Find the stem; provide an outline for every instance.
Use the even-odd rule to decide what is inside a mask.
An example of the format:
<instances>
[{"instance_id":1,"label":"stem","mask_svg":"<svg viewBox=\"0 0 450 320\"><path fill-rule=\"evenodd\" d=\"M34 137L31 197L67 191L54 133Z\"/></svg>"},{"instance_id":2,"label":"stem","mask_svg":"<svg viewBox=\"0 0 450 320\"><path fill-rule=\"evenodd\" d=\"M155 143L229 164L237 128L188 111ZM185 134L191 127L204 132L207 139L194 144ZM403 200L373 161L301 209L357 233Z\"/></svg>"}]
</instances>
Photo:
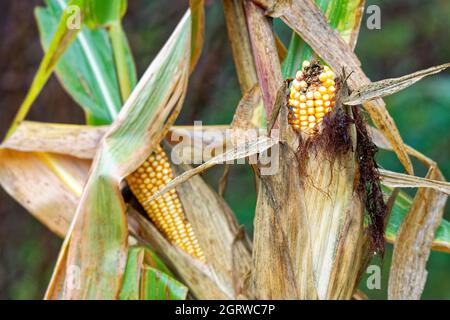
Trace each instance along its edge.
<instances>
[{"instance_id":1,"label":"stem","mask_svg":"<svg viewBox=\"0 0 450 320\"><path fill-rule=\"evenodd\" d=\"M118 78L120 90L123 102L127 100L131 92L132 86L130 82L128 66L126 59L125 50L126 45L125 42L126 41L123 35L123 30L120 21L112 24L108 29L109 34L113 50L115 62Z\"/></svg>"}]
</instances>

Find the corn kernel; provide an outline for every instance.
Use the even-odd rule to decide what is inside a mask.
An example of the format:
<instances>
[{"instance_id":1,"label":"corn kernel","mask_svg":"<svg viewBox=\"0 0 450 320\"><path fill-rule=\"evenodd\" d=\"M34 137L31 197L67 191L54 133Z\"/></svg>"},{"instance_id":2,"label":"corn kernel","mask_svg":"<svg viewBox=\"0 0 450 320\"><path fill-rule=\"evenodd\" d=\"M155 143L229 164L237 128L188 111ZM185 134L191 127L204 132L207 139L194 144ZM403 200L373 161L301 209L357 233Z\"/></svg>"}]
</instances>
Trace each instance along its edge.
<instances>
[{"instance_id":1,"label":"corn kernel","mask_svg":"<svg viewBox=\"0 0 450 320\"><path fill-rule=\"evenodd\" d=\"M335 73L327 66L322 67L315 62L313 64L306 60L302 65L303 70L299 70L296 74L296 78L292 84L288 102L290 107L288 119L289 123L296 129L302 130L310 134L314 134L318 130L311 130L311 128L315 128L319 123L323 122L323 119L327 113L333 110L335 99L336 86L335 81ZM312 66L312 68L307 67Z\"/></svg>"},{"instance_id":2,"label":"corn kernel","mask_svg":"<svg viewBox=\"0 0 450 320\"><path fill-rule=\"evenodd\" d=\"M180 201L177 192L173 189L152 201L147 203L147 199L174 178L173 177L168 158L163 149L159 145L153 154L134 172L126 178L130 188L133 193L144 208L151 220L162 234L173 244L178 246L189 254L205 263L205 257L197 241L192 228L189 222L186 218Z\"/></svg>"}]
</instances>

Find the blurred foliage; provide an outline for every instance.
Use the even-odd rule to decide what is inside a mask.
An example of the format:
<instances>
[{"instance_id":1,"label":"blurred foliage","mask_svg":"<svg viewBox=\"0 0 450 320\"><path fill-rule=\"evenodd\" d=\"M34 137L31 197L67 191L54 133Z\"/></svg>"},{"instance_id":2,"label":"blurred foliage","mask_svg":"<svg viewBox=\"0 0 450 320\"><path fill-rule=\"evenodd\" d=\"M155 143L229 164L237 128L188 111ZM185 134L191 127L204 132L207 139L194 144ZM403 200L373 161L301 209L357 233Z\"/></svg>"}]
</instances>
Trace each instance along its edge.
<instances>
[{"instance_id":1,"label":"blurred foliage","mask_svg":"<svg viewBox=\"0 0 450 320\"><path fill-rule=\"evenodd\" d=\"M399 76L420 69L450 61L450 42L443 40L442 33L450 29L450 2L446 0L366 0L367 5L375 4L381 7L381 30L368 30L365 25L368 14L364 14L359 41L356 50L366 74L373 80ZM197 67L190 80L188 94L184 108L177 122L181 124L191 124L195 120L202 120L204 124L229 124L240 97L240 93L226 33L221 1L206 1L206 34L204 50ZM21 215L21 219L5 219L0 228L1 252L4 246L14 246L14 251L0 257L0 298L42 298L58 248L58 241L30 217L24 218L25 212L12 205L7 205L2 210L2 215ZM440 75L431 77L396 95L386 98L386 103L406 142L438 162L445 176L450 179L449 137L448 130L450 126L450 76L447 71ZM133 0L128 3L128 11L124 18L124 24L137 64L140 76L168 37L187 6L185 1L155 1ZM231 169L225 197L236 213L240 222L251 232L256 196L251 167L244 165L235 165ZM437 252L432 252L428 266L429 275L423 298L450 298L450 284L448 280L450 267L450 255ZM385 299L392 250L390 244L384 260L371 262L382 266L382 285L380 290L367 290L366 283L367 274L363 278L360 288L372 298ZM381 166L398 171L403 169L392 153L381 151L378 157ZM222 173L223 167L218 165L204 175L213 188L217 188L217 182ZM275 21L275 29L287 46L291 32L280 21ZM11 232L5 233L6 227L15 230L18 238L7 243L7 239L2 239L2 234L15 235ZM415 161L416 172L421 175L425 174L426 169ZM1 201L14 202L2 194ZM450 211L447 205L446 218L450 219ZM16 103L7 114L15 111ZM36 29L34 36L38 42L38 34ZM17 3L28 1L18 0Z\"/></svg>"}]
</instances>

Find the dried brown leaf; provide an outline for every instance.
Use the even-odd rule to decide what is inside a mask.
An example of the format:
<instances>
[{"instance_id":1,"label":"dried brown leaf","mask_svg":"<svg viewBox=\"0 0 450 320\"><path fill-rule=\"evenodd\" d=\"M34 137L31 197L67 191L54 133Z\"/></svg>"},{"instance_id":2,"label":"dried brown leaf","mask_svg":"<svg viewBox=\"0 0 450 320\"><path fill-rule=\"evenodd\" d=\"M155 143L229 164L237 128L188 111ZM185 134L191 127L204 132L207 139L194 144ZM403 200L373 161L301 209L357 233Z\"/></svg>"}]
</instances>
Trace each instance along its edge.
<instances>
[{"instance_id":1,"label":"dried brown leaf","mask_svg":"<svg viewBox=\"0 0 450 320\"><path fill-rule=\"evenodd\" d=\"M0 149L0 183L4 189L42 223L59 236L64 238L73 216L89 171L90 161L79 159L64 155L23 152L14 150Z\"/></svg>"},{"instance_id":2,"label":"dried brown leaf","mask_svg":"<svg viewBox=\"0 0 450 320\"><path fill-rule=\"evenodd\" d=\"M443 216L447 195L432 189L419 188L412 205L400 228L397 239L394 245L394 249L389 279L388 296L389 299L420 299L427 277L426 265L431 249L434 234ZM427 179L443 179L442 173L435 167L431 167L427 175Z\"/></svg>"},{"instance_id":3,"label":"dried brown leaf","mask_svg":"<svg viewBox=\"0 0 450 320\"><path fill-rule=\"evenodd\" d=\"M427 178L423 178L415 176L411 176L406 174L398 173L383 169L379 169L380 174L383 184L389 187L412 188L430 188L441 192L446 194L450 194L450 183L445 181L435 180Z\"/></svg>"},{"instance_id":4,"label":"dried brown leaf","mask_svg":"<svg viewBox=\"0 0 450 320\"><path fill-rule=\"evenodd\" d=\"M249 91L257 82L257 76L255 66L253 59L251 46L246 21L243 4L243 0L223 0L224 11L227 28L237 74L241 90L243 94Z\"/></svg>"},{"instance_id":5,"label":"dried brown leaf","mask_svg":"<svg viewBox=\"0 0 450 320\"><path fill-rule=\"evenodd\" d=\"M56 153L68 155L79 158L92 159L97 149L99 142L108 129L108 126L95 127L84 125L74 125L58 124L24 121L19 126L13 134L6 141L1 144L0 148L5 148L28 152L34 151Z\"/></svg>"},{"instance_id":6,"label":"dried brown leaf","mask_svg":"<svg viewBox=\"0 0 450 320\"><path fill-rule=\"evenodd\" d=\"M161 189L148 199L147 202L152 201L168 191L176 187L182 183L188 180L192 177L218 164L222 164L254 155L266 151L277 143L277 140L264 136L259 136L256 140L250 141L246 141L237 145L223 153L214 157L197 167L183 173L172 180L163 188Z\"/></svg>"},{"instance_id":7,"label":"dried brown leaf","mask_svg":"<svg viewBox=\"0 0 450 320\"><path fill-rule=\"evenodd\" d=\"M408 87L419 81L425 77L438 73L450 67L450 63L445 64L418 71L398 78L386 79L368 84L358 88L351 93L351 95L342 102L347 105L359 105L366 101L391 95Z\"/></svg>"},{"instance_id":8,"label":"dried brown leaf","mask_svg":"<svg viewBox=\"0 0 450 320\"><path fill-rule=\"evenodd\" d=\"M277 92L283 81L281 73L281 68L277 51L275 38L270 24L267 17L265 17L263 9L258 6L254 3L250 1L245 1L245 11L254 60L265 107L266 115L270 115L276 99Z\"/></svg>"}]
</instances>

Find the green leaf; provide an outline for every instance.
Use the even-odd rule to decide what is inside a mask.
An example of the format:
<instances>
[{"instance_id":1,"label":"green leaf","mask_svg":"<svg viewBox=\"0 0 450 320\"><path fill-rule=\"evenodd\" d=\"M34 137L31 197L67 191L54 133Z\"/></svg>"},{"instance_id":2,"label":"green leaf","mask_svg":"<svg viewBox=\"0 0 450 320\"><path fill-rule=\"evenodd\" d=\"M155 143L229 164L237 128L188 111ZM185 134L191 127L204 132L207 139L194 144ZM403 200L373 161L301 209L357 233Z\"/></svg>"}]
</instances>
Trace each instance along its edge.
<instances>
[{"instance_id":1,"label":"green leaf","mask_svg":"<svg viewBox=\"0 0 450 320\"><path fill-rule=\"evenodd\" d=\"M144 248L140 247L129 249L128 254L127 263L125 269L121 291L119 297L120 300L138 300L140 295L140 282L141 274L144 258Z\"/></svg>"},{"instance_id":2,"label":"green leaf","mask_svg":"<svg viewBox=\"0 0 450 320\"><path fill-rule=\"evenodd\" d=\"M385 236L388 241L394 243L396 239L401 223L408 212L411 206L413 199L408 195L405 192L401 191L398 195L394 204L391 214L390 218L386 227L386 231ZM446 220L444 218L436 231L432 246L433 250L446 252L450 254L450 223ZM390 196L392 189L385 186L383 186L383 192Z\"/></svg>"},{"instance_id":3,"label":"green leaf","mask_svg":"<svg viewBox=\"0 0 450 320\"><path fill-rule=\"evenodd\" d=\"M116 22L110 26L108 30L114 54L115 64L119 80L119 85L122 98L122 101L126 101L137 82L136 77L136 73L134 63L126 36L123 30L122 26L120 22Z\"/></svg>"},{"instance_id":4,"label":"green leaf","mask_svg":"<svg viewBox=\"0 0 450 320\"><path fill-rule=\"evenodd\" d=\"M41 91L48 79L62 54L74 40L79 30L77 29L67 28L67 21L70 17L71 13L65 10L60 16L60 19L56 20L52 32L51 40L48 41L48 49L45 54L34 77L33 81L29 90L16 115L10 128L7 133L6 138L8 138L14 131L20 123L26 116L33 103Z\"/></svg>"},{"instance_id":5,"label":"green leaf","mask_svg":"<svg viewBox=\"0 0 450 320\"><path fill-rule=\"evenodd\" d=\"M119 22L123 16L126 10L127 4L127 0L78 0L77 3L82 9L84 15L83 23L92 28L96 28L100 26L107 26L114 23Z\"/></svg>"},{"instance_id":6,"label":"green leaf","mask_svg":"<svg viewBox=\"0 0 450 320\"><path fill-rule=\"evenodd\" d=\"M184 299L186 295L187 289L184 285L175 280L168 269L156 255L156 254L146 247L133 247L128 252L128 257L123 280L121 291L119 296L120 300L127 300L150 299L154 300L175 299Z\"/></svg>"},{"instance_id":7,"label":"green leaf","mask_svg":"<svg viewBox=\"0 0 450 320\"><path fill-rule=\"evenodd\" d=\"M364 0L315 0L316 3L325 14L331 27L337 30L348 44L353 48L354 48L359 30ZM294 77L297 70L301 69L301 65L304 60L309 60L313 57L314 51L294 32L293 32L287 55L282 67L283 78Z\"/></svg>"},{"instance_id":8,"label":"green leaf","mask_svg":"<svg viewBox=\"0 0 450 320\"><path fill-rule=\"evenodd\" d=\"M145 267L143 271L142 279L141 284L141 293L140 298L144 300L182 300L186 299L188 289L183 284L172 278L165 273L153 268L149 267Z\"/></svg>"},{"instance_id":9,"label":"green leaf","mask_svg":"<svg viewBox=\"0 0 450 320\"><path fill-rule=\"evenodd\" d=\"M115 70L113 52L108 37L108 33L103 29L91 30L83 27L76 39L63 55L56 67L56 73L63 86L75 100L79 104L84 108L88 124L97 125L110 124L121 108L122 102L119 92L118 82ZM47 0L47 8L36 8L36 16L43 46L47 50L58 21L63 9L66 5L65 0ZM133 60L125 36L122 32L123 49L130 86L134 87L136 80L136 74Z\"/></svg>"}]
</instances>

